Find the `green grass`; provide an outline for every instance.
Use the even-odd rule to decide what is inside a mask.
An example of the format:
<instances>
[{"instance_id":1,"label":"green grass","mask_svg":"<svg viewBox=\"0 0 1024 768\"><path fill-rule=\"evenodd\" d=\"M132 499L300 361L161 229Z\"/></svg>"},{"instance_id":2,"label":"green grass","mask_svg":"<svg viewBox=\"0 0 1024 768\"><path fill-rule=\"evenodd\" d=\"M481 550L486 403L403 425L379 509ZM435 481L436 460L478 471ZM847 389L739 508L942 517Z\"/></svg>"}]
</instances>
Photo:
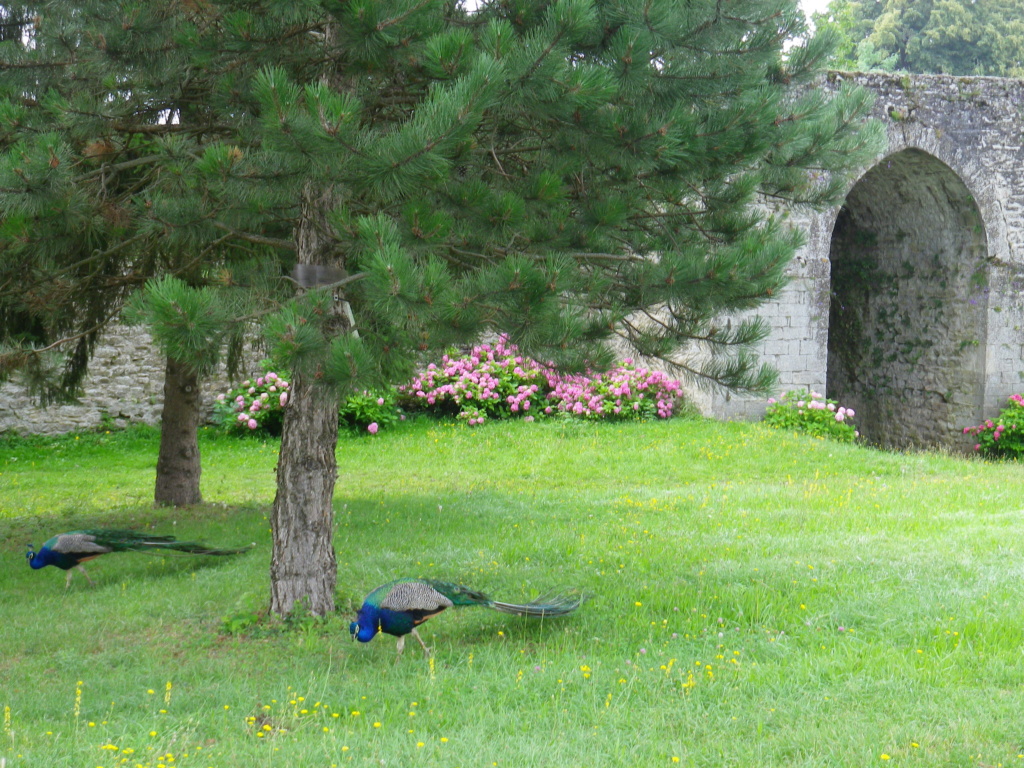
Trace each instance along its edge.
<instances>
[{"instance_id":1,"label":"green grass","mask_svg":"<svg viewBox=\"0 0 1024 768\"><path fill-rule=\"evenodd\" d=\"M185 511L150 508L158 436L148 429L50 440L0 439L0 707L4 707L0 753L7 766L233 768L237 766L787 766L1023 766L1024 530L1024 478L1018 464L993 464L941 454L894 454L780 433L755 424L677 420L650 424L508 423L475 428L418 422L375 436L342 436L335 504L339 615L325 620L253 621L268 603L269 530L277 443L202 435L204 506ZM413 641L397 665L392 637L354 645L346 632L351 613L370 589L399 575L454 579L514 602L563 584L583 587L595 597L573 618L537 624L479 609L449 611L421 628L435 658L429 666ZM253 553L214 562L124 554L98 559L90 568L96 587L77 577L66 594L58 570L31 571L24 562L25 544L84 525L141 525L226 545L256 541Z\"/></svg>"}]
</instances>

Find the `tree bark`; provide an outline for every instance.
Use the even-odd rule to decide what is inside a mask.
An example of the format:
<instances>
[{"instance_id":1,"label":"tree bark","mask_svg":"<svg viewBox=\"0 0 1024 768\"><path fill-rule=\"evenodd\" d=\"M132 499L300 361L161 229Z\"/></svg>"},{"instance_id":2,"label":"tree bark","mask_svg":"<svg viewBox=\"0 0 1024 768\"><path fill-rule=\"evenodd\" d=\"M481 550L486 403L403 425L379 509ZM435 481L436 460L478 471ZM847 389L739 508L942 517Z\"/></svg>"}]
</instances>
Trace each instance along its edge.
<instances>
[{"instance_id":1,"label":"tree bark","mask_svg":"<svg viewBox=\"0 0 1024 768\"><path fill-rule=\"evenodd\" d=\"M277 491L272 512L271 611L280 614L290 613L297 602L305 601L309 611L316 616L334 612L337 567L333 544L333 494L337 472L335 452L338 434L338 395L334 388L319 381L320 370L293 372L291 393L285 410L280 455L277 470ZM330 264L334 261L333 244L326 218L332 199L331 191L309 189L304 196L300 219L296 232L297 262L301 264ZM331 314L322 322L325 343L338 334L352 330L351 313L346 302L336 295Z\"/></svg>"},{"instance_id":2,"label":"tree bark","mask_svg":"<svg viewBox=\"0 0 1024 768\"><path fill-rule=\"evenodd\" d=\"M285 414L280 455L277 470L277 492L272 510L273 554L271 568L271 610L279 614L289 614L299 600L307 601L307 609L316 616L334 611L337 568L333 544L333 494L337 471L335 452L338 430L338 400L335 392L301 375L294 375L290 398Z\"/></svg>"},{"instance_id":3,"label":"tree bark","mask_svg":"<svg viewBox=\"0 0 1024 768\"><path fill-rule=\"evenodd\" d=\"M201 463L198 442L198 428L200 419L199 402L200 395L198 374L180 361L168 358L165 371L163 408L161 422L161 437L157 465L154 502L161 506L185 506L202 502L200 488Z\"/></svg>"}]
</instances>

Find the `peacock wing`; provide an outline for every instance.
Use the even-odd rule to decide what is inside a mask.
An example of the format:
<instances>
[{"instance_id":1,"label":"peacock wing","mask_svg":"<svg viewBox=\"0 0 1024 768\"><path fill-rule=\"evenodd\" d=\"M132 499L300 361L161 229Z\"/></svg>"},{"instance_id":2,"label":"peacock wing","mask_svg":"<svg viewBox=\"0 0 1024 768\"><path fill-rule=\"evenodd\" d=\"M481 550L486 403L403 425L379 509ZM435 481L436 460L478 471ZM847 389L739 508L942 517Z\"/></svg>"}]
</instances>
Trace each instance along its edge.
<instances>
[{"instance_id":1,"label":"peacock wing","mask_svg":"<svg viewBox=\"0 0 1024 768\"><path fill-rule=\"evenodd\" d=\"M47 541L44 545L52 551L63 554L90 554L97 555L112 552L115 548L100 542L91 533L83 531L74 531L68 533L60 534Z\"/></svg>"},{"instance_id":2,"label":"peacock wing","mask_svg":"<svg viewBox=\"0 0 1024 768\"><path fill-rule=\"evenodd\" d=\"M406 580L393 583L382 598L380 602L380 608L393 611L414 612L421 615L435 615L452 606L453 601L425 581L415 580Z\"/></svg>"}]
</instances>

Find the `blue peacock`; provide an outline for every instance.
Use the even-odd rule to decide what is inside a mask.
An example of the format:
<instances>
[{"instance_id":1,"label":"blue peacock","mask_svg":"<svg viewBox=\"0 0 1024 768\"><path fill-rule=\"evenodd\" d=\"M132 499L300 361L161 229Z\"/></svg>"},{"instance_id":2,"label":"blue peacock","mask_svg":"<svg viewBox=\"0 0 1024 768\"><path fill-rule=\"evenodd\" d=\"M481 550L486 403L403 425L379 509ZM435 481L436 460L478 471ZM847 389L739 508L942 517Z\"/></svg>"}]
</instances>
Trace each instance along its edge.
<instances>
[{"instance_id":1,"label":"blue peacock","mask_svg":"<svg viewBox=\"0 0 1024 768\"><path fill-rule=\"evenodd\" d=\"M565 616L574 612L586 600L586 596L573 590L550 593L523 605L495 601L484 593L461 585L430 579L404 578L379 586L367 595L350 629L353 638L365 643L381 632L398 637L397 649L400 656L404 648L405 636L411 633L419 642L429 657L430 650L418 633L416 627L449 607L482 606L504 613L533 618L551 618Z\"/></svg>"},{"instance_id":2,"label":"blue peacock","mask_svg":"<svg viewBox=\"0 0 1024 768\"><path fill-rule=\"evenodd\" d=\"M192 555L228 556L250 550L255 544L238 548L215 548L198 542L178 541L172 536L156 536L129 530L109 529L85 529L58 534L47 540L37 552L30 546L26 556L31 567L36 570L51 565L67 571L66 588L70 585L74 568L80 570L89 582L94 583L80 563L113 552L152 552L156 550Z\"/></svg>"}]
</instances>

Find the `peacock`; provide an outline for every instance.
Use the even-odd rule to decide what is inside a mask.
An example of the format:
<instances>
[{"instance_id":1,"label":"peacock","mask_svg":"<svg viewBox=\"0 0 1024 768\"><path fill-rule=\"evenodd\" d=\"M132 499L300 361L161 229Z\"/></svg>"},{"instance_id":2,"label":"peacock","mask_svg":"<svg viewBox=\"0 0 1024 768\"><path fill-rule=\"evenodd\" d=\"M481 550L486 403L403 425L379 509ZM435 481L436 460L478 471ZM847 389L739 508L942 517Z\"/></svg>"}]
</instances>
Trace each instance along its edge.
<instances>
[{"instance_id":1,"label":"peacock","mask_svg":"<svg viewBox=\"0 0 1024 768\"><path fill-rule=\"evenodd\" d=\"M68 572L65 589L70 586L73 574L72 568L76 568L84 574L90 584L94 583L80 563L113 552L151 552L155 550L165 550L184 554L224 556L237 554L251 549L255 544L244 547L226 549L210 547L202 543L177 541L174 536L155 536L128 530L106 529L88 529L72 531L56 535L45 542L37 553L30 545L26 556L31 567L37 569L52 565Z\"/></svg>"},{"instance_id":2,"label":"peacock","mask_svg":"<svg viewBox=\"0 0 1024 768\"><path fill-rule=\"evenodd\" d=\"M575 591L554 592L540 597L524 605L495 601L486 594L461 585L430 579L404 578L379 586L368 594L349 629L354 639L366 643L382 632L398 637L397 648L400 657L404 647L405 636L411 633L420 643L429 658L430 651L417 631L415 627L450 607L483 606L504 613L535 618L550 618L564 616L574 612L587 597Z\"/></svg>"}]
</instances>

